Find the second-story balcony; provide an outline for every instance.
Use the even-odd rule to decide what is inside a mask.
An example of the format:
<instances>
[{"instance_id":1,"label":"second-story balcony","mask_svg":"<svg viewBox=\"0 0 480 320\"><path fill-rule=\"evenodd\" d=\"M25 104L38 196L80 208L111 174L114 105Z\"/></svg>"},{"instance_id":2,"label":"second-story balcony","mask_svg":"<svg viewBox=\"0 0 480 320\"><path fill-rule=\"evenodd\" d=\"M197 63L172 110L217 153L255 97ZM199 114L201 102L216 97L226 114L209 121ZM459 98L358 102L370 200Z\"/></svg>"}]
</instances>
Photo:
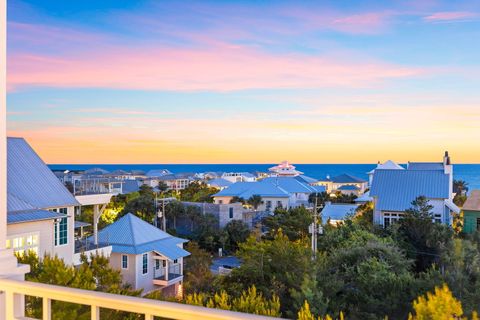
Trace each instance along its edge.
<instances>
[{"instance_id":1,"label":"second-story balcony","mask_svg":"<svg viewBox=\"0 0 480 320\"><path fill-rule=\"evenodd\" d=\"M73 264L78 266L81 262L81 255L84 254L89 258L92 255L101 255L107 257L111 255L112 250L112 246L107 241L99 242L95 243L92 239L86 238L76 239L75 242L75 249L73 259Z\"/></svg>"},{"instance_id":2,"label":"second-story balcony","mask_svg":"<svg viewBox=\"0 0 480 320\"><path fill-rule=\"evenodd\" d=\"M183 276L180 264L175 264L177 265L173 265L165 267L161 266L157 269L155 265L153 269L154 275L153 284L161 286L169 286L176 283L183 281Z\"/></svg>"}]
</instances>

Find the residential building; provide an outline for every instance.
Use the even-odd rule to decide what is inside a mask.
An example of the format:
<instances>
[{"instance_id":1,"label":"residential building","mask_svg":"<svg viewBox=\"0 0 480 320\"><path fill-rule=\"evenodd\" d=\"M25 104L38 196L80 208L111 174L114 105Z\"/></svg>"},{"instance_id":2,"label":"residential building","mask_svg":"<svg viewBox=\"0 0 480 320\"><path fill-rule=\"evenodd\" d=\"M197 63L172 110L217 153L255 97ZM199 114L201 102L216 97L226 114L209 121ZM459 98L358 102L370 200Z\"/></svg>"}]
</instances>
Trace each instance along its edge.
<instances>
[{"instance_id":1,"label":"residential building","mask_svg":"<svg viewBox=\"0 0 480 320\"><path fill-rule=\"evenodd\" d=\"M333 225L337 225L345 221L349 217L354 216L357 209L359 205L358 204L354 204L336 203L326 202L324 207L321 212L322 222L324 224L328 223Z\"/></svg>"},{"instance_id":2,"label":"residential building","mask_svg":"<svg viewBox=\"0 0 480 320\"><path fill-rule=\"evenodd\" d=\"M325 188L318 186L311 186L294 177L271 177L255 182L238 182L233 184L229 187L222 190L218 193L214 195L214 202L217 204L229 204L233 197L238 197L243 198L246 202L252 195L257 195L261 196L263 202L258 209L260 211L273 211L278 207L289 208L303 205L308 206L308 196L313 193L325 192Z\"/></svg>"},{"instance_id":3,"label":"residential building","mask_svg":"<svg viewBox=\"0 0 480 320\"><path fill-rule=\"evenodd\" d=\"M148 185L154 188L158 187L159 183L162 182L166 184L169 190L173 190L177 191L185 189L189 184L195 181L193 173L180 173L172 174L174 173L164 174L165 175L153 176L149 177L142 180L143 184Z\"/></svg>"},{"instance_id":4,"label":"residential building","mask_svg":"<svg viewBox=\"0 0 480 320\"><path fill-rule=\"evenodd\" d=\"M355 199L354 200L355 203L360 204L361 204L373 201L373 199L370 195L370 191L366 191L366 192Z\"/></svg>"},{"instance_id":5,"label":"residential building","mask_svg":"<svg viewBox=\"0 0 480 320\"><path fill-rule=\"evenodd\" d=\"M112 252L109 260L111 266L121 272L123 280L135 289L143 289L143 294L156 290L162 290L165 295L177 296L182 294L183 269L183 258L190 254L182 248L186 240L172 236L130 213L128 213L112 224L98 232L98 241L109 242L112 246Z\"/></svg>"},{"instance_id":6,"label":"residential building","mask_svg":"<svg viewBox=\"0 0 480 320\"><path fill-rule=\"evenodd\" d=\"M315 185L320 185L326 187L326 192L330 193L334 193L339 191L345 194L349 194L352 193L356 195L362 195L368 187L368 181L356 177L348 174L342 174L337 176L333 177L328 176L325 178L318 181ZM345 186L350 186L346 188Z\"/></svg>"},{"instance_id":7,"label":"residential building","mask_svg":"<svg viewBox=\"0 0 480 320\"><path fill-rule=\"evenodd\" d=\"M224 172L221 177L221 178L229 181L233 183L238 182L253 182L257 180L256 176L254 174L247 172Z\"/></svg>"},{"instance_id":8,"label":"residential building","mask_svg":"<svg viewBox=\"0 0 480 320\"><path fill-rule=\"evenodd\" d=\"M271 176L289 177L293 177L304 174L303 173L295 169L297 168L291 164L287 161L282 161L279 165L272 167L268 169L270 173Z\"/></svg>"},{"instance_id":9,"label":"residential building","mask_svg":"<svg viewBox=\"0 0 480 320\"><path fill-rule=\"evenodd\" d=\"M463 232L469 234L476 233L474 232L480 231L480 190L472 190L462 208L463 214Z\"/></svg>"},{"instance_id":10,"label":"residential building","mask_svg":"<svg viewBox=\"0 0 480 320\"><path fill-rule=\"evenodd\" d=\"M446 151L443 161L438 163L409 163L407 170L388 169L390 170L376 170L374 176L370 192L370 196L373 198L374 210L374 223L387 227L402 217L405 211L411 207L411 203L419 196L425 196L433 207L432 212L432 219L436 222L451 225L453 220L453 213L459 214L460 210L453 202L453 167L450 162L450 158Z\"/></svg>"},{"instance_id":11,"label":"residential building","mask_svg":"<svg viewBox=\"0 0 480 320\"><path fill-rule=\"evenodd\" d=\"M247 214L252 211L247 209L240 203L225 203L221 204L217 203L209 203L191 202L187 202L183 201L182 204L189 206L194 206L200 209L201 214L211 214L215 216L218 220L218 228L224 228L231 220L239 220L244 222L251 225L251 221L249 221L250 215ZM179 222L177 220L177 227L179 226Z\"/></svg>"}]
</instances>

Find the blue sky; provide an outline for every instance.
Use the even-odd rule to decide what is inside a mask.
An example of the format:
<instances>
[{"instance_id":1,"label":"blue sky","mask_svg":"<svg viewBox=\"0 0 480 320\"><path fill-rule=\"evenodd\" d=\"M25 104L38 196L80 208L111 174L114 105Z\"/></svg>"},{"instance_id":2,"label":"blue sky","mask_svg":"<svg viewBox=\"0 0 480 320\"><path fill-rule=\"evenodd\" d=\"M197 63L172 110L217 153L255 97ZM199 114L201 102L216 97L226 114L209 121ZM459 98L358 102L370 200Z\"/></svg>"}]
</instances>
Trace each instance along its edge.
<instances>
[{"instance_id":1,"label":"blue sky","mask_svg":"<svg viewBox=\"0 0 480 320\"><path fill-rule=\"evenodd\" d=\"M299 163L373 163L379 160L437 160L447 148L457 162L478 162L480 151L474 148L480 138L480 80L480 1L332 1L328 2L306 1L194 1L10 1L8 5L8 127L10 135L26 137L49 163L271 163L286 159Z\"/></svg>"}]
</instances>

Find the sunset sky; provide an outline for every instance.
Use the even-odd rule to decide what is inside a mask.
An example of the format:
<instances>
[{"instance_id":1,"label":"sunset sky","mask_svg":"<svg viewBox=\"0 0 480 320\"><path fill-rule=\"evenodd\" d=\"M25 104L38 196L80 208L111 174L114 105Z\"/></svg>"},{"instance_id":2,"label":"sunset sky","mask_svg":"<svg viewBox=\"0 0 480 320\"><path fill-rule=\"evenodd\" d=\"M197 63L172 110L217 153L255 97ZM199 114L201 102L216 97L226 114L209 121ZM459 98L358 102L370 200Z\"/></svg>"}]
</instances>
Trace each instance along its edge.
<instances>
[{"instance_id":1,"label":"sunset sky","mask_svg":"<svg viewBox=\"0 0 480 320\"><path fill-rule=\"evenodd\" d=\"M45 1L8 0L8 135L25 137L47 163L276 163L284 159L296 163L373 163L390 159L398 161L440 161L444 150L449 150L455 163L480 163L480 1L195 1Z\"/></svg>"}]
</instances>

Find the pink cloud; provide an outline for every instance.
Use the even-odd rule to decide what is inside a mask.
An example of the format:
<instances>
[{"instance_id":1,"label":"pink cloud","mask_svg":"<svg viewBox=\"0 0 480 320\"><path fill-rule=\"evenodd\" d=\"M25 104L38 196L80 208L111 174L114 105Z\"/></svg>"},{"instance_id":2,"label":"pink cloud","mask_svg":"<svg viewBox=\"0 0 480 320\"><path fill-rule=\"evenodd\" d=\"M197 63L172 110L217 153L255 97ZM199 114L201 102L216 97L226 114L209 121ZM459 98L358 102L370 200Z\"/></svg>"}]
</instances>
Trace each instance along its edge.
<instances>
[{"instance_id":1,"label":"pink cloud","mask_svg":"<svg viewBox=\"0 0 480 320\"><path fill-rule=\"evenodd\" d=\"M23 54L9 54L8 86L15 89L26 86L81 87L98 87L123 89L170 90L189 91L201 90L224 91L264 88L311 88L341 86L354 87L363 87L383 80L415 76L421 74L424 70L373 61L349 61L345 59L297 54L272 54L246 47L229 45L217 45L217 47L190 49L147 47L134 49L119 47L64 57L57 57Z\"/></svg>"},{"instance_id":2,"label":"pink cloud","mask_svg":"<svg viewBox=\"0 0 480 320\"><path fill-rule=\"evenodd\" d=\"M459 11L453 11L449 12L438 12L425 17L424 16L424 20L431 22L438 22L453 21L464 20L473 18L478 17L478 14L473 12Z\"/></svg>"}]
</instances>

